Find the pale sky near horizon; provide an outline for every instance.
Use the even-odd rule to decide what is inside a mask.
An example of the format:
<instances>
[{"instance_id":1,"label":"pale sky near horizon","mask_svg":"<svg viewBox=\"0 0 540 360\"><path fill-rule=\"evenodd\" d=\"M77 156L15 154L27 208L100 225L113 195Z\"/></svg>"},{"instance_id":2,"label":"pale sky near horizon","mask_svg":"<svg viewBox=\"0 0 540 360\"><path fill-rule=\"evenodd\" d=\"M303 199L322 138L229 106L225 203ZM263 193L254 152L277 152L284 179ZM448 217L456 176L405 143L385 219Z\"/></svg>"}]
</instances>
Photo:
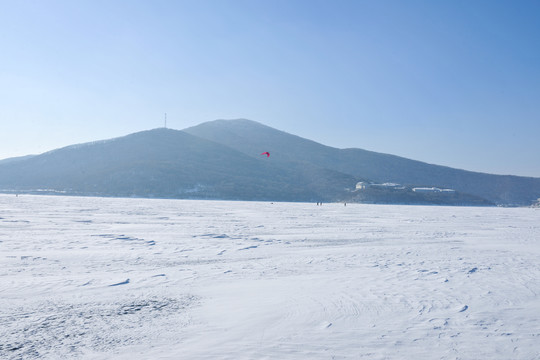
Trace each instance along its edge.
<instances>
[{"instance_id":1,"label":"pale sky near horizon","mask_svg":"<svg viewBox=\"0 0 540 360\"><path fill-rule=\"evenodd\" d=\"M316 0L211 0L176 1L154 0L0 0L0 159L43 152L72 144L111 138L162 126L166 112L170 128L180 129L217 119L245 118L334 147L355 147L473 171L540 177L540 1L471 0L466 1Z\"/></svg>"}]
</instances>

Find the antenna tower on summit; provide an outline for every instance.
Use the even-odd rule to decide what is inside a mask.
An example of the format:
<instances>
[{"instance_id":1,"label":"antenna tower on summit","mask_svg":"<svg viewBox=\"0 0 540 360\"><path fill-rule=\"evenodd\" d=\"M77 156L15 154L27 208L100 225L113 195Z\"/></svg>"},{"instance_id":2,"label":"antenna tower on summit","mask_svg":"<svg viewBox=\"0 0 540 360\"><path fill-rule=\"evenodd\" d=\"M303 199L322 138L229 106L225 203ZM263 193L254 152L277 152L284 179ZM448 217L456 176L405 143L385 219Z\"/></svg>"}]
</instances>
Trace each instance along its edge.
<instances>
[{"instance_id":1,"label":"antenna tower on summit","mask_svg":"<svg viewBox=\"0 0 540 360\"><path fill-rule=\"evenodd\" d=\"M164 128L167 128L167 113L165 113L164 118Z\"/></svg>"}]
</instances>

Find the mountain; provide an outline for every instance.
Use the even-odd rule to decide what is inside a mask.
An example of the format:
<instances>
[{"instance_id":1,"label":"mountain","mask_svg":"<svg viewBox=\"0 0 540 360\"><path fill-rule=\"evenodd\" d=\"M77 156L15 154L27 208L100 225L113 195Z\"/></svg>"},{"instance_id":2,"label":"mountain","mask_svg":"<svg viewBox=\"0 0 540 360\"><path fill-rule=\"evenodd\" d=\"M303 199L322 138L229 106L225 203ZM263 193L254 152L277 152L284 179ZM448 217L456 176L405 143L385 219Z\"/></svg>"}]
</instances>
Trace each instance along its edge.
<instances>
[{"instance_id":1,"label":"mountain","mask_svg":"<svg viewBox=\"0 0 540 360\"><path fill-rule=\"evenodd\" d=\"M454 189L460 192L483 198L500 205L528 205L540 197L540 178L485 174L425 163L396 156L359 149L339 149L327 146L280 131L250 120L238 119L240 120L217 120L186 129L185 131L196 136L217 142L247 154L253 154L260 150L269 151L277 162L287 163L289 168L294 168L296 164L309 164L380 183L392 182L412 186L431 186Z\"/></svg>"},{"instance_id":2,"label":"mountain","mask_svg":"<svg viewBox=\"0 0 540 360\"><path fill-rule=\"evenodd\" d=\"M166 129L154 129L110 140L71 146L56 150L24 160L8 162L0 165L0 189L12 191L28 192L40 189L59 191L69 194L108 196L127 196L214 199L271 200L314 201L321 198L327 200L355 182L354 177L323 169L307 168L297 172L291 172L263 158L254 158L227 146L191 135L182 131ZM327 182L342 188L322 194L320 190Z\"/></svg>"},{"instance_id":3,"label":"mountain","mask_svg":"<svg viewBox=\"0 0 540 360\"><path fill-rule=\"evenodd\" d=\"M372 152L360 149L339 149L327 146L248 120L216 120L180 131L162 128L137 133L114 139L70 146L38 155L0 161L0 192L59 192L76 195L175 198L285 201L352 201L380 203L450 204L459 205L531 205L540 195L540 179L477 173L424 163L391 155ZM452 192L417 192L412 189L419 186L447 188L457 190ZM368 189L356 191L355 186L360 181L373 185ZM399 187L374 186L387 181L403 185ZM259 154L266 151L272 155L268 158Z\"/></svg>"},{"instance_id":4,"label":"mountain","mask_svg":"<svg viewBox=\"0 0 540 360\"><path fill-rule=\"evenodd\" d=\"M24 160L26 160L36 155L25 155L27 156L14 157L1 160L0 161L0 165L19 161Z\"/></svg>"}]
</instances>

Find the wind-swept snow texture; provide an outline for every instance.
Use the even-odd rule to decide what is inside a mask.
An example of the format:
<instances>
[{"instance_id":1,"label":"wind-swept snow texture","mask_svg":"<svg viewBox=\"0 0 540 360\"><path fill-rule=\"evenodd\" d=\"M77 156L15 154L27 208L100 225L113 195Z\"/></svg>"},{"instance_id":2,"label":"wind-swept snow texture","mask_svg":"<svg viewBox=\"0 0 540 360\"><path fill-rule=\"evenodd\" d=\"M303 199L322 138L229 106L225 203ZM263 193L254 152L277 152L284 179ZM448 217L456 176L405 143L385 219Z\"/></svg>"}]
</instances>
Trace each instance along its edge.
<instances>
[{"instance_id":1,"label":"wind-swept snow texture","mask_svg":"<svg viewBox=\"0 0 540 360\"><path fill-rule=\"evenodd\" d=\"M480 208L326 204L164 200L0 195L0 358L9 359L305 359L540 359L540 208Z\"/></svg>"}]
</instances>

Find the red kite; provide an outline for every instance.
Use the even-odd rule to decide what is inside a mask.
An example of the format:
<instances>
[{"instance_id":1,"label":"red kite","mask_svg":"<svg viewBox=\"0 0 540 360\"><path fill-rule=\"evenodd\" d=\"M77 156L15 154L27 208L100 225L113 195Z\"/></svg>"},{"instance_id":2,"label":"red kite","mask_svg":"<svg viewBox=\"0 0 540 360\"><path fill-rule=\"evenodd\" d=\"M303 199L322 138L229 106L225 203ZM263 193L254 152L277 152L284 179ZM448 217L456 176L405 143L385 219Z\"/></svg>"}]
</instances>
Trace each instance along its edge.
<instances>
[{"instance_id":1,"label":"red kite","mask_svg":"<svg viewBox=\"0 0 540 360\"><path fill-rule=\"evenodd\" d=\"M264 152L259 155L266 155L268 158L270 155L270 153L268 152Z\"/></svg>"}]
</instances>

